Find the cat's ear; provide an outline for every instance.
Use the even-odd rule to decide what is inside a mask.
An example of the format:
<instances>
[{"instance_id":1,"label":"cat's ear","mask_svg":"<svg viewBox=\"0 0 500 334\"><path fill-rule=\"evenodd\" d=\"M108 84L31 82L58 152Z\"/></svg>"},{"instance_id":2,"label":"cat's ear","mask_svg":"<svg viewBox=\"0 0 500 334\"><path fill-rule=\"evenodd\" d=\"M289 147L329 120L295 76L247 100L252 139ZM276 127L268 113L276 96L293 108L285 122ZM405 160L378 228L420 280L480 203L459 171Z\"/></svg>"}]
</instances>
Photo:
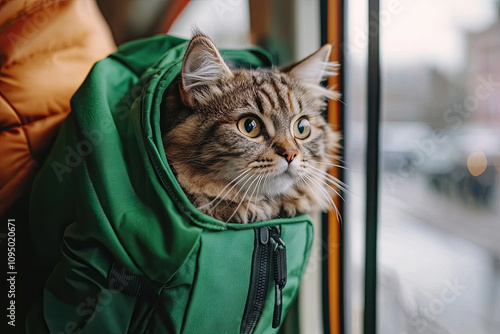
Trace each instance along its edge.
<instances>
[{"instance_id":1,"label":"cat's ear","mask_svg":"<svg viewBox=\"0 0 500 334\"><path fill-rule=\"evenodd\" d=\"M326 44L317 51L299 62L289 65L281 69L281 71L288 73L292 76L307 84L319 85L322 80L327 77L336 74L335 70L338 65L329 61L332 48L331 44Z\"/></svg>"},{"instance_id":2,"label":"cat's ear","mask_svg":"<svg viewBox=\"0 0 500 334\"><path fill-rule=\"evenodd\" d=\"M197 33L192 39L188 47L183 60L181 79L182 77L180 94L182 101L188 106L193 107L200 104L202 105L209 96L220 91L216 85L218 82L232 79L234 75L224 61L212 41L201 33Z\"/></svg>"},{"instance_id":3,"label":"cat's ear","mask_svg":"<svg viewBox=\"0 0 500 334\"><path fill-rule=\"evenodd\" d=\"M339 67L338 63L329 61L332 49L332 45L326 44L313 54L298 62L287 66L280 69L281 71L289 74L299 80L318 94L333 99L339 99L340 94L331 90L324 89L320 84L324 79L330 76L336 75Z\"/></svg>"}]
</instances>

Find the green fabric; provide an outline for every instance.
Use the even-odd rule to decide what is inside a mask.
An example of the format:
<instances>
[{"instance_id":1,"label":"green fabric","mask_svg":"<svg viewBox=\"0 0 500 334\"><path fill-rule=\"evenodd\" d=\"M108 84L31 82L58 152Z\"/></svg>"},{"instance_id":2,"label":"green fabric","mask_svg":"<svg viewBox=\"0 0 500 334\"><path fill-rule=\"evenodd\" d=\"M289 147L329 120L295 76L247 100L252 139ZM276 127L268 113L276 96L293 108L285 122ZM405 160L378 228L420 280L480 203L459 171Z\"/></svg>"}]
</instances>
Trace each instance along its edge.
<instances>
[{"instance_id":1,"label":"green fabric","mask_svg":"<svg viewBox=\"0 0 500 334\"><path fill-rule=\"evenodd\" d=\"M46 282L42 298L31 310L26 323L27 333L142 333L238 333L249 285L254 238L253 228L264 225L281 225L288 252L289 280L283 292L284 311L296 296L300 277L306 264L312 240L312 224L308 215L244 225L225 223L203 214L195 209L182 191L169 167L163 150L159 125L161 99L166 88L180 72L182 60L188 41L170 36L158 36L122 45L117 52L96 64L71 101L72 111L63 124L52 152L37 177L32 191L30 224L36 248L52 271ZM113 263L117 263L131 273L142 276L151 293L133 296L108 288L106 281ZM235 66L257 67L270 65L269 57L259 49L221 50L222 55ZM274 287L270 288L264 313L256 328L256 333L276 333L271 327Z\"/></svg>"}]
</instances>

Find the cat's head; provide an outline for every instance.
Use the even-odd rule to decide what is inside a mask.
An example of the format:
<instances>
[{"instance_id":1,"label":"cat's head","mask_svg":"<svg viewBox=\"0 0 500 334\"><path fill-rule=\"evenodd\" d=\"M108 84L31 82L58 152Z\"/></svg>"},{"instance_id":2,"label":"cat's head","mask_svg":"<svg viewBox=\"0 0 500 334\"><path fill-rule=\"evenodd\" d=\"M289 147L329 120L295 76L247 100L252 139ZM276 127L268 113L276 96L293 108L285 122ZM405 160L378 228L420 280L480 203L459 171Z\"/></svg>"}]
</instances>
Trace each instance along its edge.
<instances>
[{"instance_id":1,"label":"cat's head","mask_svg":"<svg viewBox=\"0 0 500 334\"><path fill-rule=\"evenodd\" d=\"M184 57L182 70L169 111L171 120L166 120L164 141L167 158L175 171L180 184L190 195L200 193L210 198L222 198L240 203L255 200L259 197L273 200L279 197L292 197L299 193L314 193L316 205L329 202L324 197L330 197L324 173L338 144L338 135L330 129L322 114L327 99L337 99L339 94L320 85L321 81L336 69L336 64L329 62L331 46L326 45L304 60L281 69L230 69L208 37L198 34L191 40ZM183 106L174 111L176 103Z\"/></svg>"}]
</instances>

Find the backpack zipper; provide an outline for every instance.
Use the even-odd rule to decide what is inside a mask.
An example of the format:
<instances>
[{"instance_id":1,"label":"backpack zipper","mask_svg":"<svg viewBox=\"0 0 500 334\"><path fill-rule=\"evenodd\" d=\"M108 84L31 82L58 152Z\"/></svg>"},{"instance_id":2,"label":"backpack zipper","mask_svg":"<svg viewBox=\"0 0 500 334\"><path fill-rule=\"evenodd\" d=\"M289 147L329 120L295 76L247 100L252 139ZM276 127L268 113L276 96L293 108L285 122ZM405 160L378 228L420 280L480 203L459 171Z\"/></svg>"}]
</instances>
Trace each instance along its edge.
<instances>
[{"instance_id":1,"label":"backpack zipper","mask_svg":"<svg viewBox=\"0 0 500 334\"><path fill-rule=\"evenodd\" d=\"M275 300L272 326L277 329L281 321L282 305L282 290L286 284L287 276L286 251L285 245L281 237L281 229L277 226L267 226L255 229L255 243L252 262L250 285L247 300L240 331L241 334L248 334L253 332L261 316L264 307L272 264L274 274L275 292ZM271 251L272 253L272 263L271 260Z\"/></svg>"},{"instance_id":2,"label":"backpack zipper","mask_svg":"<svg viewBox=\"0 0 500 334\"><path fill-rule=\"evenodd\" d=\"M275 300L273 318L273 322L272 324L273 328L278 328L280 324L281 320L282 312L282 291L286 284L287 280L287 271L286 248L285 244L281 238L281 229L277 226L273 226L269 228L271 230L270 234L272 242L273 250L273 265L275 288Z\"/></svg>"},{"instance_id":3,"label":"backpack zipper","mask_svg":"<svg viewBox=\"0 0 500 334\"><path fill-rule=\"evenodd\" d=\"M269 276L269 255L270 251L269 244L269 229L266 227L255 228L255 243L252 262L251 277L248 295L240 332L242 334L247 334L252 333L262 313L267 293L267 289Z\"/></svg>"}]
</instances>

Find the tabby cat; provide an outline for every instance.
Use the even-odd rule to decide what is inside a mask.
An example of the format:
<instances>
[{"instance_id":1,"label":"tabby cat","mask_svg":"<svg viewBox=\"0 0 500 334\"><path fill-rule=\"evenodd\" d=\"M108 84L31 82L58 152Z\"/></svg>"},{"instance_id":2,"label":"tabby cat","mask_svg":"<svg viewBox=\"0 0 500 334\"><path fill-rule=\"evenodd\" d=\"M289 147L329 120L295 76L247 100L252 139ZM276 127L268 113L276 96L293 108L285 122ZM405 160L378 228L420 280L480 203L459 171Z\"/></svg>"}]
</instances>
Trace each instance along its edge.
<instances>
[{"instance_id":1,"label":"tabby cat","mask_svg":"<svg viewBox=\"0 0 500 334\"><path fill-rule=\"evenodd\" d=\"M186 51L178 80L167 89L164 99L161 124L166 157L178 181L190 200L201 212L226 222L249 223L279 217L288 217L334 206L331 196L340 186L339 181L325 173L332 165L332 153L338 148L339 134L331 130L322 114L327 99L338 99L340 94L319 85L323 78L335 74L336 64L328 62L332 46L326 45L307 58L297 63L281 69L230 69L210 39L200 33L196 33Z\"/></svg>"}]
</instances>

